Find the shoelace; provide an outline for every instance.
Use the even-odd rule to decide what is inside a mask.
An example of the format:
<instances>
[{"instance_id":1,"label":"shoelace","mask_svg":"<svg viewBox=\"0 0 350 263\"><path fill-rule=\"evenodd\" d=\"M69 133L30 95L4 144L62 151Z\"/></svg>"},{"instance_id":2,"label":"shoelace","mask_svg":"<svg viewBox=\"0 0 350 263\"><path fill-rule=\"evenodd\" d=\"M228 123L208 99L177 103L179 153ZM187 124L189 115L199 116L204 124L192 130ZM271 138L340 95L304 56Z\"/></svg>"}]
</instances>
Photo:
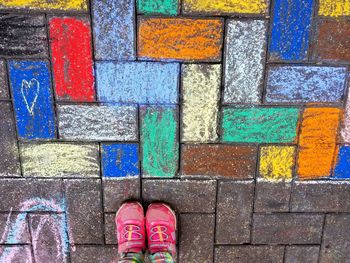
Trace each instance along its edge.
<instances>
[{"instance_id":1,"label":"shoelace","mask_svg":"<svg viewBox=\"0 0 350 263\"><path fill-rule=\"evenodd\" d=\"M169 236L166 232L168 231L168 228L165 226L158 225L160 226L155 226L151 228L151 232L150 239L151 241L160 242L158 241L163 242L167 240L168 240ZM158 235L158 238L155 238L156 235Z\"/></svg>"},{"instance_id":2,"label":"shoelace","mask_svg":"<svg viewBox=\"0 0 350 263\"><path fill-rule=\"evenodd\" d=\"M123 235L124 239L127 239L128 241L135 240L139 240L144 238L140 232L141 228L139 226L130 224L129 225L125 225L123 228L124 232Z\"/></svg>"}]
</instances>

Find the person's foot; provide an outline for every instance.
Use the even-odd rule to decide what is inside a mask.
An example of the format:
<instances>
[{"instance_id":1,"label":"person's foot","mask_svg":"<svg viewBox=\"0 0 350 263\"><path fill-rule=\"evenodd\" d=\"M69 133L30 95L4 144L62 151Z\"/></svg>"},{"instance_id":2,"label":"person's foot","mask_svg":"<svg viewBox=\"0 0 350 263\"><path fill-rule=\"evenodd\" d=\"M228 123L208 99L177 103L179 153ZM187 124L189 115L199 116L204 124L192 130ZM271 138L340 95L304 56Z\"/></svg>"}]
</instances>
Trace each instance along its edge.
<instances>
[{"instance_id":1,"label":"person's foot","mask_svg":"<svg viewBox=\"0 0 350 263\"><path fill-rule=\"evenodd\" d=\"M126 253L133 252L138 253L145 249L146 242L145 235L145 223L144 212L143 208L141 204L137 202L126 202L121 206L116 214L115 220L117 232L118 248L118 253Z\"/></svg>"},{"instance_id":2,"label":"person's foot","mask_svg":"<svg viewBox=\"0 0 350 263\"><path fill-rule=\"evenodd\" d=\"M176 219L175 212L167 205L163 203L152 203L148 208L146 214L146 227L148 242L148 249L151 254L159 252L168 252L173 255L176 253Z\"/></svg>"}]
</instances>

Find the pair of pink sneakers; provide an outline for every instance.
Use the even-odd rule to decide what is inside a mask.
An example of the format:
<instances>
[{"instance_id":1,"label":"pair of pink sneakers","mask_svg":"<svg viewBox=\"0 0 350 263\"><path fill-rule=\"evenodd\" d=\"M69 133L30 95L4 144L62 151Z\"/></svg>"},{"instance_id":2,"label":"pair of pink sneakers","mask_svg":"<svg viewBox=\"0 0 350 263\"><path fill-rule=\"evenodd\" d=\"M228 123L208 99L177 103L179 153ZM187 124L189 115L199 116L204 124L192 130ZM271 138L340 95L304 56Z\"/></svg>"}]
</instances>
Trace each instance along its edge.
<instances>
[{"instance_id":1,"label":"pair of pink sneakers","mask_svg":"<svg viewBox=\"0 0 350 263\"><path fill-rule=\"evenodd\" d=\"M142 205L138 202L133 201L124 203L119 209L116 215L115 221L117 230L118 249L118 253L131 253L129 252L140 253L146 249L146 232L147 234L148 250L150 254L161 252L167 252L173 255L176 253L176 217L174 211L167 205L163 203L152 203L147 210L146 217Z\"/></svg>"}]
</instances>

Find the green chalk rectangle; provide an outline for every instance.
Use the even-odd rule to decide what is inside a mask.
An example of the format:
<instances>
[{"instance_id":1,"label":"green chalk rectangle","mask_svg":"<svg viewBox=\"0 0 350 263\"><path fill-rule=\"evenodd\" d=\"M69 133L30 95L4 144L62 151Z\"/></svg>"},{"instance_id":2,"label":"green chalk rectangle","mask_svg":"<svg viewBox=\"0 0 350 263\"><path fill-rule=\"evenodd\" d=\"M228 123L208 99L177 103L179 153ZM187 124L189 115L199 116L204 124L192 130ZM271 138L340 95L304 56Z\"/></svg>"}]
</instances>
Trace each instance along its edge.
<instances>
[{"instance_id":1,"label":"green chalk rectangle","mask_svg":"<svg viewBox=\"0 0 350 263\"><path fill-rule=\"evenodd\" d=\"M260 143L283 143L294 142L296 138L299 113L299 109L295 108L223 108L222 135L222 142L237 142Z\"/></svg>"},{"instance_id":2,"label":"green chalk rectangle","mask_svg":"<svg viewBox=\"0 0 350 263\"><path fill-rule=\"evenodd\" d=\"M149 14L158 14L173 15L177 15L178 11L178 0L138 0L138 9L140 13Z\"/></svg>"},{"instance_id":3,"label":"green chalk rectangle","mask_svg":"<svg viewBox=\"0 0 350 263\"><path fill-rule=\"evenodd\" d=\"M159 177L172 177L176 175L178 168L178 160L179 148L177 132L178 132L177 110L176 106L170 107L145 107L141 108L141 134L142 156L142 170L144 176Z\"/></svg>"}]
</instances>

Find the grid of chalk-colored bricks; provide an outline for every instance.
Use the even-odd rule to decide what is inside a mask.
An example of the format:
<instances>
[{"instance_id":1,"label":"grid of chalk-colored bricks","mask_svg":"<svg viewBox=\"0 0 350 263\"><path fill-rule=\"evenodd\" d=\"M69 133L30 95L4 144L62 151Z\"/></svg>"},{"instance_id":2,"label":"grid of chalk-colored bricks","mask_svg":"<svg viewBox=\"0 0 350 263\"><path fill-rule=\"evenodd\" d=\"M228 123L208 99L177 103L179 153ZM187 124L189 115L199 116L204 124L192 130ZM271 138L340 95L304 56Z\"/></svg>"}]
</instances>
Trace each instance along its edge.
<instances>
[{"instance_id":1,"label":"grid of chalk-colored bricks","mask_svg":"<svg viewBox=\"0 0 350 263\"><path fill-rule=\"evenodd\" d=\"M257 175L269 180L284 179L350 178L350 102L347 95L350 55L350 3L342 0L181 0L115 0L15 1L0 0L0 143L1 147L0 174L7 176L53 177L107 177L142 176L146 177L209 176L247 179Z\"/></svg>"}]
</instances>

